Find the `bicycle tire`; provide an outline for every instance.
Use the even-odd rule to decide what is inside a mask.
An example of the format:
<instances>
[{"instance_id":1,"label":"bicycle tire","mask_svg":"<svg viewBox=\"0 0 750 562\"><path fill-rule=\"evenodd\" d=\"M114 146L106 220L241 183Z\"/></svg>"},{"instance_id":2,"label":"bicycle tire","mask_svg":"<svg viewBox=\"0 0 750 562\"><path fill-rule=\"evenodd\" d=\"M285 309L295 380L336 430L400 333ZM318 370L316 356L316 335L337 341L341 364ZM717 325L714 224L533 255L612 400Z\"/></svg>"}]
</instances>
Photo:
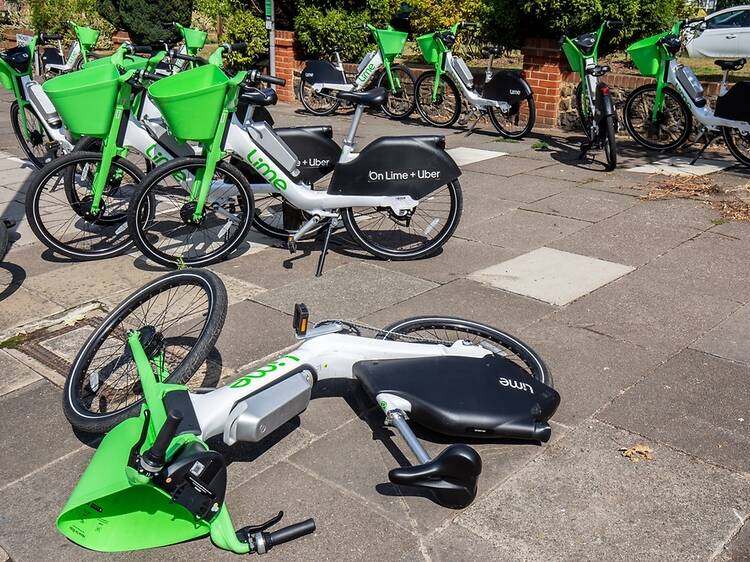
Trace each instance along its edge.
<instances>
[{"instance_id":1,"label":"bicycle tire","mask_svg":"<svg viewBox=\"0 0 750 562\"><path fill-rule=\"evenodd\" d=\"M377 87L383 87L389 92L387 101L382 106L383 112L390 118L396 120L403 120L410 116L416 108L415 89L416 78L412 70L406 66L401 64L396 64L391 66L391 73L402 72L408 77L411 84L411 99L406 110L400 113L390 109L390 102L395 93L390 91L390 88L387 82L387 73L382 71L377 81ZM402 93L409 95L407 87L404 87L403 80L401 80L402 88Z\"/></svg>"},{"instance_id":2,"label":"bicycle tire","mask_svg":"<svg viewBox=\"0 0 750 562\"><path fill-rule=\"evenodd\" d=\"M213 348L225 321L227 308L227 296L225 287L218 276L210 271L188 269L169 273L151 282L132 293L109 314L88 338L77 354L68 373L63 390L63 411L72 426L80 430L95 433L106 432L125 419L138 415L143 398L136 399L122 408L104 413L92 411L82 400L82 392L85 385L92 387L93 373L89 369L98 352L113 335L118 327L122 327L139 307L167 291L177 287L196 286L206 294L208 308L200 334L185 356L171 370L164 382L176 384L185 384L204 362ZM136 377L130 387L134 397L139 387ZM101 382L97 371L97 390L106 386L109 381ZM125 354L126 343L115 367L119 367L119 361ZM142 323L148 322L145 311ZM117 345L123 344L121 335ZM166 342L163 353L167 355ZM174 300L172 306L176 305L179 300ZM170 338L165 337L164 343ZM139 329L136 322L135 329Z\"/></svg>"},{"instance_id":3,"label":"bicycle tire","mask_svg":"<svg viewBox=\"0 0 750 562\"><path fill-rule=\"evenodd\" d=\"M301 102L307 111L316 116L326 116L335 112L340 105L340 100L336 99L332 99L332 104L324 110L317 110L313 108L305 93L305 85L306 83L303 74L300 78L298 85L298 97Z\"/></svg>"},{"instance_id":4,"label":"bicycle tire","mask_svg":"<svg viewBox=\"0 0 750 562\"><path fill-rule=\"evenodd\" d=\"M739 133L742 137L742 133L738 129L734 129L727 127L722 127L722 134L727 147L732 155L742 164L746 166L750 166L750 155L743 152L738 145L735 139L735 133ZM747 139L745 142L750 143ZM750 135L747 136L750 140Z\"/></svg>"},{"instance_id":5,"label":"bicycle tire","mask_svg":"<svg viewBox=\"0 0 750 562\"><path fill-rule=\"evenodd\" d=\"M607 162L605 169L607 171L613 171L617 165L617 151L615 125L614 115L607 115L604 122L606 123L602 141Z\"/></svg>"},{"instance_id":6,"label":"bicycle tire","mask_svg":"<svg viewBox=\"0 0 750 562\"><path fill-rule=\"evenodd\" d=\"M503 137L511 139L521 139L528 135L535 125L536 113L536 107L533 95L518 103L519 105L525 101L528 107L529 118L525 127L517 132L511 132L501 124L495 112L499 112L502 113L499 108L491 107L488 108L488 116L490 121L494 127Z\"/></svg>"},{"instance_id":7,"label":"bicycle tire","mask_svg":"<svg viewBox=\"0 0 750 562\"><path fill-rule=\"evenodd\" d=\"M22 131L22 126L20 120L20 108L17 100L13 100L10 109L10 118L13 131L21 148L35 168L39 169L55 158L42 158L34 153ZM44 146L45 140L51 140L47 132L41 124L40 119L36 114L31 111L33 119L37 120L41 130L36 130L32 131L32 141L37 146Z\"/></svg>"},{"instance_id":8,"label":"bicycle tire","mask_svg":"<svg viewBox=\"0 0 750 562\"><path fill-rule=\"evenodd\" d=\"M4 221L0 218L0 262L2 261L8 251L9 241L8 229L7 228Z\"/></svg>"},{"instance_id":9,"label":"bicycle tire","mask_svg":"<svg viewBox=\"0 0 750 562\"><path fill-rule=\"evenodd\" d=\"M437 341L446 341L451 343L466 338L458 337L454 339L449 336L450 332L489 341L510 351L525 365L530 375L537 380L553 388L552 376L543 360L528 344L508 333L478 322L447 316L416 316L395 322L385 327L376 337L377 339L397 340L399 335L412 335L417 332L425 332L434 334ZM477 343L478 339L468 339L473 343ZM489 348L487 350L497 354L497 352ZM439 330L445 331L442 335ZM501 348L500 355L504 354Z\"/></svg>"},{"instance_id":10,"label":"bicycle tire","mask_svg":"<svg viewBox=\"0 0 750 562\"><path fill-rule=\"evenodd\" d=\"M445 75L441 76L441 81L444 87L448 89L455 100L455 105L448 119L444 121L437 121L429 117L426 111L427 101L422 101L422 86L427 80L432 79L433 83L436 76L436 72L433 70L422 73L415 84L415 98L417 110L422 118L431 125L437 127L444 128L452 126L460 117L462 100L457 87L449 76ZM429 99L429 105L433 105L432 98L432 87L431 85L425 93L426 98ZM443 103L442 96L437 103Z\"/></svg>"},{"instance_id":11,"label":"bicycle tire","mask_svg":"<svg viewBox=\"0 0 750 562\"><path fill-rule=\"evenodd\" d=\"M656 88L655 84L648 84L635 89L631 92L626 99L623 109L623 118L627 130L631 137L640 145L650 150L659 151L666 151L675 149L682 145L688 138L692 129L692 116L685 103L673 88L664 88L665 96L677 104L685 119L685 124L677 139L671 142L659 144L650 141L636 131L632 119L633 107L640 96L643 96L652 90L655 94Z\"/></svg>"}]
</instances>

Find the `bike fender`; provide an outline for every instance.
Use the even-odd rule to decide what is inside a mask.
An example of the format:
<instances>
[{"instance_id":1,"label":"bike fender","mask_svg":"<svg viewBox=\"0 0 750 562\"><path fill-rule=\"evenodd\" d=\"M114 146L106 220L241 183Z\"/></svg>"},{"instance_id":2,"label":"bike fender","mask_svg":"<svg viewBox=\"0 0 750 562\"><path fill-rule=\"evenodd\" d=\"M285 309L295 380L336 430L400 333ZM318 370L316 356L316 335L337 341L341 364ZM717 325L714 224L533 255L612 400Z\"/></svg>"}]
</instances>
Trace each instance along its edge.
<instances>
[{"instance_id":1,"label":"bike fender","mask_svg":"<svg viewBox=\"0 0 750 562\"><path fill-rule=\"evenodd\" d=\"M390 196L408 195L417 200L458 178L461 172L455 162L444 150L445 140L443 136L419 136L417 137L383 137L372 142L360 152L356 159L346 163L337 164L328 189L328 194L343 195Z\"/></svg>"},{"instance_id":2,"label":"bike fender","mask_svg":"<svg viewBox=\"0 0 750 562\"><path fill-rule=\"evenodd\" d=\"M608 86L602 82L598 82L595 103L596 112L598 117L616 116L616 111L610 93L604 93L604 88L608 92Z\"/></svg>"},{"instance_id":3,"label":"bike fender","mask_svg":"<svg viewBox=\"0 0 750 562\"><path fill-rule=\"evenodd\" d=\"M505 102L509 104L513 104L531 97L533 93L529 85L517 72L501 70L495 73L491 79L485 86L483 92L483 97L487 99Z\"/></svg>"},{"instance_id":4,"label":"bike fender","mask_svg":"<svg viewBox=\"0 0 750 562\"><path fill-rule=\"evenodd\" d=\"M317 60L313 60L307 62L302 71L302 79L309 84L320 84L324 83L335 84L346 84L347 82L342 74L334 65L327 61Z\"/></svg>"},{"instance_id":5,"label":"bike fender","mask_svg":"<svg viewBox=\"0 0 750 562\"><path fill-rule=\"evenodd\" d=\"M340 159L341 149L332 138L332 127L319 126L317 127L283 128L276 129L277 134L295 154L300 162L299 168L301 172L300 181L313 184L333 170L336 163Z\"/></svg>"}]
</instances>

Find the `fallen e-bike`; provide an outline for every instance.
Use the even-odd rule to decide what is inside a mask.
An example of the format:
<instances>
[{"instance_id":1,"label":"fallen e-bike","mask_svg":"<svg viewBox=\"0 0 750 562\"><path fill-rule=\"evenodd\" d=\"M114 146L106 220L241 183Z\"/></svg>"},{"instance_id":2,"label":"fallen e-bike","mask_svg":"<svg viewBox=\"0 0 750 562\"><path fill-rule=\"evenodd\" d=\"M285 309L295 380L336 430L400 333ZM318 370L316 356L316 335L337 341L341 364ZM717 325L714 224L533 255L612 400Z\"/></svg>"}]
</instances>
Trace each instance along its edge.
<instances>
[{"instance_id":1,"label":"fallen e-bike","mask_svg":"<svg viewBox=\"0 0 750 562\"><path fill-rule=\"evenodd\" d=\"M434 316L405 319L380 330L341 320L326 320L311 327L305 305L296 305L292 324L300 345L263 366L241 376L222 387L202 393L190 392L185 384L205 360L221 332L228 300L221 279L209 271L188 269L167 274L131 294L95 329L75 358L64 388L64 411L74 427L87 431L108 432L58 518L57 528L73 542L94 550L117 551L157 547L209 535L216 546L239 553L264 553L269 547L314 531L311 520L275 534L267 530L280 516L262 525L235 530L224 502L228 474L224 457L205 444L210 437L220 437L227 444L261 441L307 408L314 385L328 379L354 380L383 411L385 422L402 436L420 464L391 469L388 478L406 494L411 489L429 493L437 504L454 509L464 508L474 500L483 464L478 453L468 445L453 443L432 460L410 427L409 421L441 434L464 439L547 441L552 434L548 421L561 401L543 361L529 346L509 334L475 322L449 317Z\"/></svg>"}]
</instances>

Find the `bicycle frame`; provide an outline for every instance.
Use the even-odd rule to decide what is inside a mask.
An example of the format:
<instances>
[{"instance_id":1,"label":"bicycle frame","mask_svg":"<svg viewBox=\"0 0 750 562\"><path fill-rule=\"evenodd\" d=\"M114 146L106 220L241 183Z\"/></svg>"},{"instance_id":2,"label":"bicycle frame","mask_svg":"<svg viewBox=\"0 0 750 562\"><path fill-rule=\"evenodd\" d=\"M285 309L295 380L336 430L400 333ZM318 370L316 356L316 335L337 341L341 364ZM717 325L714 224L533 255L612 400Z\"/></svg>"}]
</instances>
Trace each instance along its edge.
<instances>
[{"instance_id":1,"label":"bicycle frame","mask_svg":"<svg viewBox=\"0 0 750 562\"><path fill-rule=\"evenodd\" d=\"M608 24L605 20L595 32L596 38L592 52L590 56L586 56L570 38L566 36L563 39L562 47L572 67L576 70L580 77L583 91L585 96L586 104L583 108L591 116L595 115L596 111L595 104L595 94L599 80L599 78L586 71L596 66L598 62L598 49L604 30ZM598 128L598 123L593 123L594 128Z\"/></svg>"}]
</instances>

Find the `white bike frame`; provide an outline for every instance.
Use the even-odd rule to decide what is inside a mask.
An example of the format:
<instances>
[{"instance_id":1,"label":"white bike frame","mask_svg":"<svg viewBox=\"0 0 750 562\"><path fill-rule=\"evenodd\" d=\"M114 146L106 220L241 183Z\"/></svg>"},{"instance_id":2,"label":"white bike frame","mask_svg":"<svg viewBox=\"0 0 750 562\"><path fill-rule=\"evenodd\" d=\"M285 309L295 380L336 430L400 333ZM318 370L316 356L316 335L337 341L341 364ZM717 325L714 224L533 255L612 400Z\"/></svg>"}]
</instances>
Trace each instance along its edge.
<instances>
[{"instance_id":1,"label":"white bike frame","mask_svg":"<svg viewBox=\"0 0 750 562\"><path fill-rule=\"evenodd\" d=\"M230 424L235 420L230 415L237 403L262 391L301 367L306 367L317 381L336 378L353 379L353 365L360 361L423 357L457 356L480 358L490 354L489 349L459 341L449 345L382 340L338 333L330 333L309 338L294 350L249 373L241 376L224 386L205 394L189 394L202 432L200 438L204 440L222 434L229 445L235 443L229 435ZM408 414L411 408L407 400L383 392L377 396L376 400L384 411L400 410Z\"/></svg>"},{"instance_id":2,"label":"white bike frame","mask_svg":"<svg viewBox=\"0 0 750 562\"><path fill-rule=\"evenodd\" d=\"M318 93L325 89L345 92L356 91L361 91L369 82L374 75L384 68L383 60L379 49L367 54L360 63L360 68L367 59L367 64L359 70L358 74L355 78L353 83L348 82L340 56L339 52L335 52L336 62L334 66L341 74L346 83L316 83L311 86Z\"/></svg>"},{"instance_id":3,"label":"white bike frame","mask_svg":"<svg viewBox=\"0 0 750 562\"><path fill-rule=\"evenodd\" d=\"M714 115L714 111L707 102L703 107L698 107L677 78L676 74L679 64L676 60L672 59L669 62L666 82L676 91L687 105L693 116L704 126L710 131L717 132L720 127L725 127L739 130L744 133L750 133L750 123L746 122L721 118ZM720 88L720 96L725 94L728 90L727 84L729 71L725 71Z\"/></svg>"},{"instance_id":4,"label":"white bike frame","mask_svg":"<svg viewBox=\"0 0 750 562\"><path fill-rule=\"evenodd\" d=\"M458 87L462 94L469 104L479 108L492 107L498 108L505 112L510 111L510 105L506 102L488 99L481 96L477 91L473 84L466 84L461 76L457 73L452 64L454 60L459 61L465 65L460 57L454 57L451 51L445 52L444 65L444 72L450 76L453 81ZM486 83L491 79L491 74L487 80L487 77L490 71L485 71Z\"/></svg>"}]
</instances>

